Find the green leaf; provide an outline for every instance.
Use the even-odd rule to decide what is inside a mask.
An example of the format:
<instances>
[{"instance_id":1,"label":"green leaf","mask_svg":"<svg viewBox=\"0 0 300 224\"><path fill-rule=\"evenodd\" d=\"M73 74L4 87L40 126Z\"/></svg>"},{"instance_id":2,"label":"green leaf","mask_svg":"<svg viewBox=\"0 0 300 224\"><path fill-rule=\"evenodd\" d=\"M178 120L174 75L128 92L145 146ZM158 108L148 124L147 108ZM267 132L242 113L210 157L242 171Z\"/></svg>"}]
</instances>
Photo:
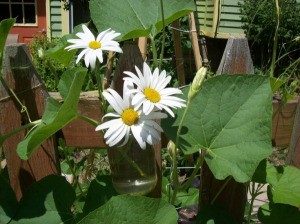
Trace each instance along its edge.
<instances>
[{"instance_id":1,"label":"green leaf","mask_svg":"<svg viewBox=\"0 0 300 224\"><path fill-rule=\"evenodd\" d=\"M65 178L61 176L50 175L35 183L29 189L21 200L19 206L18 211L14 219L11 223L33 224L48 223L56 223L54 224L63 223L74 223L73 215L70 209L76 197L75 193L71 185L67 182Z\"/></svg>"},{"instance_id":2,"label":"green leaf","mask_svg":"<svg viewBox=\"0 0 300 224\"><path fill-rule=\"evenodd\" d=\"M278 90L282 85L286 83L286 80L284 80L280 78L278 78L270 77L270 81L272 92L274 92Z\"/></svg>"},{"instance_id":3,"label":"green leaf","mask_svg":"<svg viewBox=\"0 0 300 224\"><path fill-rule=\"evenodd\" d=\"M267 224L293 224L300 223L300 211L296 208L292 206L283 204L266 203L258 209L258 218L262 223Z\"/></svg>"},{"instance_id":4,"label":"green leaf","mask_svg":"<svg viewBox=\"0 0 300 224\"><path fill-rule=\"evenodd\" d=\"M207 205L202 208L197 216L197 223L206 224L235 224L237 223L231 214L224 208L220 206L214 205Z\"/></svg>"},{"instance_id":5,"label":"green leaf","mask_svg":"<svg viewBox=\"0 0 300 224\"><path fill-rule=\"evenodd\" d=\"M73 73L73 78L72 82L69 82L70 85L68 93L64 95L65 99L64 103L60 106L57 101L50 97L47 100L45 112L42 118L42 122L33 130L28 134L24 140L19 143L17 148L17 152L21 159L28 159L33 151L37 149L44 141L61 129L73 120L77 118L77 109L81 88L83 84L84 79L88 69L82 68L74 68L66 72L69 73Z\"/></svg>"},{"instance_id":6,"label":"green leaf","mask_svg":"<svg viewBox=\"0 0 300 224\"><path fill-rule=\"evenodd\" d=\"M279 203L286 204L294 206L298 208L300 207L300 171L298 168L291 166L288 166L284 167L274 167L271 171L271 168L268 172L267 177L267 182L270 184L273 197L272 198L274 202L275 203Z\"/></svg>"},{"instance_id":7,"label":"green leaf","mask_svg":"<svg viewBox=\"0 0 300 224\"><path fill-rule=\"evenodd\" d=\"M97 176L91 183L89 187L86 199L86 202L83 209L83 212L87 214L88 213L98 208L106 203L112 196L116 196L118 194L115 190L112 184L111 176L107 176L105 175L103 176Z\"/></svg>"},{"instance_id":8,"label":"green leaf","mask_svg":"<svg viewBox=\"0 0 300 224\"><path fill-rule=\"evenodd\" d=\"M0 22L0 69L2 66L2 61L4 49L6 40L10 30L14 23L15 23L16 19L14 18L10 19L5 19Z\"/></svg>"},{"instance_id":9,"label":"green leaf","mask_svg":"<svg viewBox=\"0 0 300 224\"><path fill-rule=\"evenodd\" d=\"M66 66L68 66L71 62L75 55L77 51L78 50L73 50L69 51L64 49L71 44L66 41L69 39L75 39L79 38L75 35L75 33L80 32L82 32L82 30L81 26L76 26L74 29L72 34L68 34L63 36L58 42L55 47L49 49L45 51L45 56L51 58L60 62Z\"/></svg>"},{"instance_id":10,"label":"green leaf","mask_svg":"<svg viewBox=\"0 0 300 224\"><path fill-rule=\"evenodd\" d=\"M233 176L236 181L241 182L246 182L250 180L254 172L260 161L272 153L271 134L272 108L272 94L268 77L253 75L221 75L207 80L198 94L193 100L186 116L179 142L179 148L183 150L185 154L191 154L204 147L207 150L205 159L211 171L217 179L224 179L229 176ZM179 123L183 114L184 109L178 109L175 119L170 118L162 120L162 125L166 135L170 139L174 141ZM187 95L188 89L183 91Z\"/></svg>"},{"instance_id":11,"label":"green leaf","mask_svg":"<svg viewBox=\"0 0 300 224\"><path fill-rule=\"evenodd\" d=\"M85 218L77 223L84 224L98 224L102 223L119 224L121 219L123 224L140 223L171 224L177 223L178 214L174 206L173 206L161 199L157 199L140 196L120 195L112 197L104 206L99 208L88 214Z\"/></svg>"},{"instance_id":12,"label":"green leaf","mask_svg":"<svg viewBox=\"0 0 300 224\"><path fill-rule=\"evenodd\" d=\"M10 185L7 179L0 173L0 223L8 223L15 214L17 210L18 201L17 200L15 194Z\"/></svg>"},{"instance_id":13,"label":"green leaf","mask_svg":"<svg viewBox=\"0 0 300 224\"><path fill-rule=\"evenodd\" d=\"M77 68L72 68L74 69L70 69L66 71L65 71L60 79L58 86L58 89L61 96L64 100L66 99L70 91L70 89L74 80L74 72L79 69Z\"/></svg>"},{"instance_id":14,"label":"green leaf","mask_svg":"<svg viewBox=\"0 0 300 224\"><path fill-rule=\"evenodd\" d=\"M187 192L185 191L180 191L177 193L176 202L180 204L180 207L187 207L189 206L198 204L199 198L199 190L195 188L189 188Z\"/></svg>"},{"instance_id":15,"label":"green leaf","mask_svg":"<svg viewBox=\"0 0 300 224\"><path fill-rule=\"evenodd\" d=\"M267 182L267 170L269 169L273 169L273 167L268 161L267 163L267 159L265 159L260 162L253 175L251 181L262 184L266 184Z\"/></svg>"},{"instance_id":16,"label":"green leaf","mask_svg":"<svg viewBox=\"0 0 300 224\"><path fill-rule=\"evenodd\" d=\"M120 40L126 40L143 36L149 37L150 33L154 36L162 30L162 19L160 5L160 1L138 0L90 0L89 5L92 18L99 32L110 28L121 33ZM193 0L163 0L164 8L165 25L167 25L179 18L195 10L195 5Z\"/></svg>"}]
</instances>

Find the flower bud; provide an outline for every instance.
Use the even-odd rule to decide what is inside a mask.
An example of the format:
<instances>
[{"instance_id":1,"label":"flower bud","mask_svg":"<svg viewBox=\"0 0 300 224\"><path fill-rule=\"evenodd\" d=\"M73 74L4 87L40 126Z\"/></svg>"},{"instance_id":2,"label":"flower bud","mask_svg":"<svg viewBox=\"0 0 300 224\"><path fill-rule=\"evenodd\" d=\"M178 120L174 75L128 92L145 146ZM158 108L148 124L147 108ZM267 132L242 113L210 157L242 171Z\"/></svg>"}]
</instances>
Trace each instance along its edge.
<instances>
[{"instance_id":1,"label":"flower bud","mask_svg":"<svg viewBox=\"0 0 300 224\"><path fill-rule=\"evenodd\" d=\"M39 58L43 59L44 57L44 50L41 48L38 49L38 54Z\"/></svg>"},{"instance_id":2,"label":"flower bud","mask_svg":"<svg viewBox=\"0 0 300 224\"><path fill-rule=\"evenodd\" d=\"M192 100L196 95L198 93L205 78L206 77L207 69L206 67L201 67L197 72L190 87L190 89L188 95L188 100Z\"/></svg>"}]
</instances>

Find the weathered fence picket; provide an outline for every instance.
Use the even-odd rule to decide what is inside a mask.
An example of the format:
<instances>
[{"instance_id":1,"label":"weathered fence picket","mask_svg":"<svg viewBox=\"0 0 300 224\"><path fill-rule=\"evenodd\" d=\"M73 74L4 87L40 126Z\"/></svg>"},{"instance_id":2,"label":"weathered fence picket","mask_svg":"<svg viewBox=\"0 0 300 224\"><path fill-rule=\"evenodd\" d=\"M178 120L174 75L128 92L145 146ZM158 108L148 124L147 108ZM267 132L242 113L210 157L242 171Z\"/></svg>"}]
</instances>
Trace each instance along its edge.
<instances>
[{"instance_id":1,"label":"weathered fence picket","mask_svg":"<svg viewBox=\"0 0 300 224\"><path fill-rule=\"evenodd\" d=\"M3 71L3 75L8 87L4 83L0 83L0 132L4 135L30 122L36 120L40 119L44 111L46 99L48 94L31 60L31 57L25 45L26 44L13 44L7 46L4 57ZM20 199L22 195L28 188L31 184L50 174L60 174L59 164L56 152L56 143L55 138L51 138L46 141L34 152L29 160L21 160L16 153L17 144L25 137L27 131L26 130L12 136L5 141L3 146L11 185L16 194L17 198ZM24 110L11 93L9 89L13 90L20 101L26 108L31 119L29 119L26 113L21 111Z\"/></svg>"}]
</instances>

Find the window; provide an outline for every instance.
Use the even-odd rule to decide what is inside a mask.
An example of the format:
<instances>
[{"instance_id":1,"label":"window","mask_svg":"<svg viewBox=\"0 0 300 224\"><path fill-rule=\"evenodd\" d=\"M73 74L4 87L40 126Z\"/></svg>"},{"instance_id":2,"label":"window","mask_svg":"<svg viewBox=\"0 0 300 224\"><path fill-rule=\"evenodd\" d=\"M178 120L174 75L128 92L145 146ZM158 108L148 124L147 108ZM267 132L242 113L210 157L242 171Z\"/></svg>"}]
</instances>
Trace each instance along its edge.
<instances>
[{"instance_id":1,"label":"window","mask_svg":"<svg viewBox=\"0 0 300 224\"><path fill-rule=\"evenodd\" d=\"M16 18L16 26L31 25L36 25L37 21L36 14L36 0L0 0L0 21L4 19L11 18Z\"/></svg>"}]
</instances>

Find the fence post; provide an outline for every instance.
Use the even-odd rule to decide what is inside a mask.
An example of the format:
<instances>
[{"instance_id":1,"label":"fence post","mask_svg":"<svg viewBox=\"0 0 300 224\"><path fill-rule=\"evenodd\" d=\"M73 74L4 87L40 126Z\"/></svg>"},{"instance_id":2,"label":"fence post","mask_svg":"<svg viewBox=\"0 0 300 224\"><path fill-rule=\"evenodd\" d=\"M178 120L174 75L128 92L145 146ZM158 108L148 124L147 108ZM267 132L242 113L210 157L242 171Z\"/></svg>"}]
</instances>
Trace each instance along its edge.
<instances>
[{"instance_id":1,"label":"fence post","mask_svg":"<svg viewBox=\"0 0 300 224\"><path fill-rule=\"evenodd\" d=\"M254 73L252 61L249 48L248 43L246 38L229 38L217 73L220 74L241 74L245 73L249 74ZM233 179L227 181L228 182L226 186L216 200L214 205L218 205L223 207L227 209L233 216L238 223L242 223L247 197L247 192L245 184L237 182ZM202 189L200 207L211 204L212 200L226 182L229 177L224 180L219 180L215 179L207 164L204 164L203 168L203 174L201 182Z\"/></svg>"},{"instance_id":2,"label":"fence post","mask_svg":"<svg viewBox=\"0 0 300 224\"><path fill-rule=\"evenodd\" d=\"M294 125L293 129L290 143L289 148L287 159L286 163L289 165L292 165L300 169L300 98L298 98L298 102L296 112L295 111Z\"/></svg>"},{"instance_id":3,"label":"fence post","mask_svg":"<svg viewBox=\"0 0 300 224\"><path fill-rule=\"evenodd\" d=\"M20 101L27 109L32 121L40 119L44 111L46 100L48 94L32 62L31 57L27 49L25 44L13 44L6 47L4 58L3 71L3 76L8 86L1 82L0 83L0 130L1 134L6 134L15 129L29 122L26 113L22 113L22 109L20 104L16 100L10 93L8 88L14 91ZM24 138L28 129L17 134L12 136L5 141L3 146L11 185L16 194L18 200L21 198L23 193L27 190L30 185L48 175L60 173L59 164L57 157L55 140L51 138L44 142L32 155L29 160L21 160L16 153L17 144Z\"/></svg>"}]
</instances>

